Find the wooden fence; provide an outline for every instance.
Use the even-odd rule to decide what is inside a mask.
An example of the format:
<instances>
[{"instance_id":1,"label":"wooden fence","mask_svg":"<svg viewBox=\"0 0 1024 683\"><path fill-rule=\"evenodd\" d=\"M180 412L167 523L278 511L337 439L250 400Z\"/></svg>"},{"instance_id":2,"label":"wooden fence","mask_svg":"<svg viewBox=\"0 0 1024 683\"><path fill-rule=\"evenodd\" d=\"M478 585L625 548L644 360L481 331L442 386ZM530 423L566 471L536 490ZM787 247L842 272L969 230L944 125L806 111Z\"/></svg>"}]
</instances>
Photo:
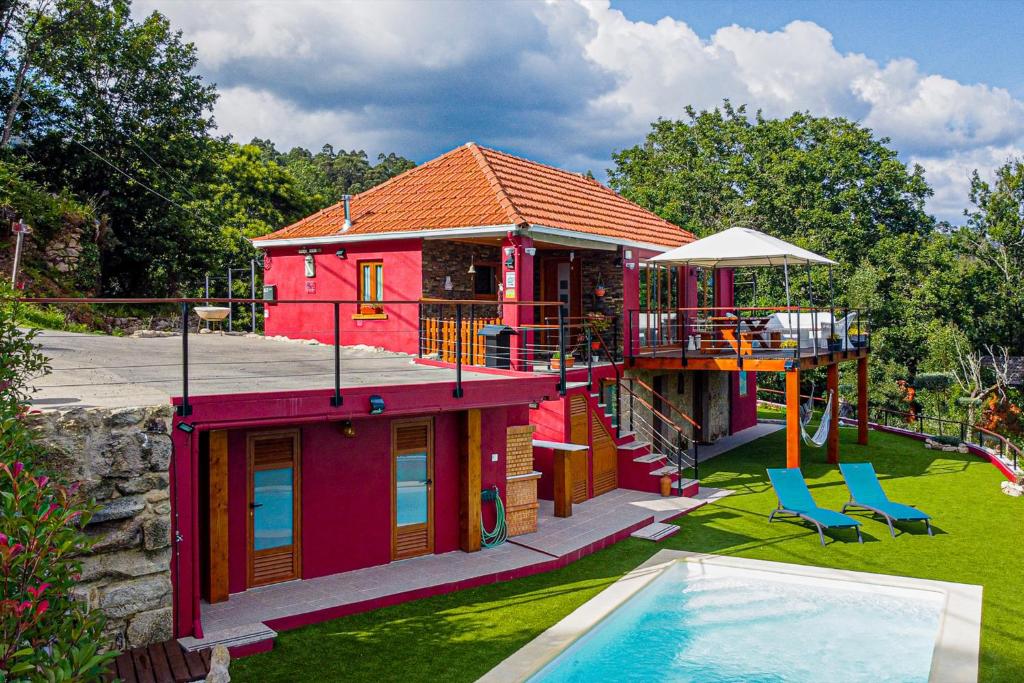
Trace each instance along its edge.
<instances>
[{"instance_id":1,"label":"wooden fence","mask_svg":"<svg viewBox=\"0 0 1024 683\"><path fill-rule=\"evenodd\" d=\"M456 362L456 342L460 333L462 338L462 364L485 366L485 338L477 334L484 326L502 324L501 318L475 318L471 320L462 320L461 330L457 329L455 318L425 318L424 323L423 355L430 357L436 355L437 359L446 362Z\"/></svg>"}]
</instances>

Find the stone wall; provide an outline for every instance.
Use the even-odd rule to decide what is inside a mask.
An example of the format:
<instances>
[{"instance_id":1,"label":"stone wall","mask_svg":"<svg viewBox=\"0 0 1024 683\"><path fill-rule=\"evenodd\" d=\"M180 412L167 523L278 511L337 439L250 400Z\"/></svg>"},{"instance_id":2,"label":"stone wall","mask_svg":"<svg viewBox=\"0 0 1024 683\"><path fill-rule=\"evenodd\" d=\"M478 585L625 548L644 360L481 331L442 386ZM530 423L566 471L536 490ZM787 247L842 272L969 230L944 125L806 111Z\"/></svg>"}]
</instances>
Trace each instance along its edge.
<instances>
[{"instance_id":1,"label":"stone wall","mask_svg":"<svg viewBox=\"0 0 1024 683\"><path fill-rule=\"evenodd\" d=\"M461 299L474 299L474 275L467 273L472 263L488 262L500 265L501 253L500 248L461 242L441 240L423 240L422 265L423 296L430 298ZM447 276L452 278L453 290L446 290L444 284Z\"/></svg>"},{"instance_id":2,"label":"stone wall","mask_svg":"<svg viewBox=\"0 0 1024 683\"><path fill-rule=\"evenodd\" d=\"M172 449L170 435L171 405L140 408L102 409L79 408L31 415L47 454L41 466L56 478L66 482L82 481L82 491L102 507L85 529L97 542L83 559L83 572L76 596L108 616L107 633L115 647L124 649L172 638L172 592L170 576L171 546L171 507L169 495L169 467Z\"/></svg>"},{"instance_id":3,"label":"stone wall","mask_svg":"<svg viewBox=\"0 0 1024 683\"><path fill-rule=\"evenodd\" d=\"M707 372L708 413L705 417L705 440L712 442L723 436L728 435L730 427L730 409L729 400L730 372ZM627 375L636 377L652 387L656 387L655 378L663 375L661 396L688 415L693 416L693 400L694 372L681 371L683 377L681 385L677 377L678 372L655 372L648 370L628 369ZM693 426L670 410L664 410L665 417L671 417L687 436L693 438ZM650 423L651 417L649 410L638 403L635 406L638 417ZM637 385L636 390L637 395L650 404L655 406L651 393ZM628 400L623 398L623 412L628 413Z\"/></svg>"}]
</instances>

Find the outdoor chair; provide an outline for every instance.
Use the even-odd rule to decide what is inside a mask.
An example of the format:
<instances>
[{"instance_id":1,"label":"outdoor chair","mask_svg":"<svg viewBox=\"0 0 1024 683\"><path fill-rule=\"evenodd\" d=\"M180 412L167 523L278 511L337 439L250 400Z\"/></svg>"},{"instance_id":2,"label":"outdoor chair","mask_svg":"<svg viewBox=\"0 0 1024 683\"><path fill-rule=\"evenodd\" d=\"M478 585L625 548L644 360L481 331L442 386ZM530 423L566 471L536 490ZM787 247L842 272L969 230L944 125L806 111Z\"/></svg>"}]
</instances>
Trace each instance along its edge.
<instances>
[{"instance_id":1,"label":"outdoor chair","mask_svg":"<svg viewBox=\"0 0 1024 683\"><path fill-rule=\"evenodd\" d=\"M852 507L865 509L884 517L888 525L891 535L895 538L894 521L923 521L929 535L933 535L930 523L930 516L914 507L890 501L882 488L871 463L840 463L840 469L851 494L850 501L842 507L843 512Z\"/></svg>"},{"instance_id":2,"label":"outdoor chair","mask_svg":"<svg viewBox=\"0 0 1024 683\"><path fill-rule=\"evenodd\" d=\"M815 502L807 486L800 469L795 468L766 469L780 505L769 516L769 524L773 521L776 515L785 515L794 516L816 525L822 546L825 546L824 529L839 528L854 528L857 533L858 542L863 543L860 527L860 521L841 513L819 507Z\"/></svg>"}]
</instances>

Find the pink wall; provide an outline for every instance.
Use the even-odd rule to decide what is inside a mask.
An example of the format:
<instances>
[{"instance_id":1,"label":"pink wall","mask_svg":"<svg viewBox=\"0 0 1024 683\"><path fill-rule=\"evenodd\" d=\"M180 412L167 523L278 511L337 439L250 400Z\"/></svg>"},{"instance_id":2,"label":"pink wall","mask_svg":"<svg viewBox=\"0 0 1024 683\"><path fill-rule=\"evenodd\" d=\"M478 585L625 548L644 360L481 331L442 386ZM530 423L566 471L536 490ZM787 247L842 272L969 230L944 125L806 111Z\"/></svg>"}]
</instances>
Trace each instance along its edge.
<instances>
[{"instance_id":1,"label":"pink wall","mask_svg":"<svg viewBox=\"0 0 1024 683\"><path fill-rule=\"evenodd\" d=\"M422 241L412 239L338 245L323 245L321 253L315 254L316 274L314 278L305 278L305 255L298 253L298 247L268 249L272 266L265 271L265 284L277 286L277 300L356 300L358 296L358 262L366 260L382 260L384 267L384 295L386 300L416 301L422 297ZM387 320L365 320L352 318L358 312L356 305L343 305L340 312L341 340L345 345L364 344L383 347L389 350L414 353L418 350L418 307L412 304L386 306ZM329 305L270 304L266 306L266 334L318 340L327 343L333 343L333 307ZM341 247L345 248L347 257L341 260L335 253ZM315 291L307 292L308 285Z\"/></svg>"},{"instance_id":2,"label":"pink wall","mask_svg":"<svg viewBox=\"0 0 1024 683\"><path fill-rule=\"evenodd\" d=\"M730 379L731 387L730 433L735 433L756 425L757 419L756 383L757 372L747 372L747 396L739 396L739 372L733 372Z\"/></svg>"},{"instance_id":3,"label":"pink wall","mask_svg":"<svg viewBox=\"0 0 1024 683\"><path fill-rule=\"evenodd\" d=\"M301 426L302 578L307 579L391 562L391 488L390 433L392 419L368 418L353 421L357 437L346 438L333 423ZM458 470L460 414L444 412L434 418L435 442L433 478L435 553L442 553L458 549ZM231 430L229 437L229 586L231 593L245 591L247 566L246 430ZM482 410L482 488L497 485L504 499L505 491L506 426L525 423L523 409L500 407ZM493 505L485 507L485 524L493 526ZM492 462L491 453L498 453L498 462Z\"/></svg>"}]
</instances>

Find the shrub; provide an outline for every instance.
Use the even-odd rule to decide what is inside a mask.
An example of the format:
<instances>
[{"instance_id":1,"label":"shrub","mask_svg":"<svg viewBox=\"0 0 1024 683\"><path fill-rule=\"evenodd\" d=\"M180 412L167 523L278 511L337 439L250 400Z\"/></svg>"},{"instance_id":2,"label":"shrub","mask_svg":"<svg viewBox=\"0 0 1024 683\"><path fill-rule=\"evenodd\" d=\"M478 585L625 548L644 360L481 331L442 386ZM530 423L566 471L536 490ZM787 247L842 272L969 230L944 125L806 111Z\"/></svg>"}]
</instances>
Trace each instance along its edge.
<instances>
[{"instance_id":1,"label":"shrub","mask_svg":"<svg viewBox=\"0 0 1024 683\"><path fill-rule=\"evenodd\" d=\"M948 435L936 435L929 437L935 442L943 445L954 446L958 446L962 443L959 437Z\"/></svg>"},{"instance_id":2,"label":"shrub","mask_svg":"<svg viewBox=\"0 0 1024 683\"><path fill-rule=\"evenodd\" d=\"M929 372L927 373L920 373L915 376L913 382L914 387L920 390L938 391L940 392L945 391L953 386L955 379L952 374L943 372Z\"/></svg>"},{"instance_id":3,"label":"shrub","mask_svg":"<svg viewBox=\"0 0 1024 683\"><path fill-rule=\"evenodd\" d=\"M81 572L81 564L72 558L89 547L90 542L81 530L90 513L75 496L77 490L56 484L44 476L33 476L20 462L10 463L0 463L0 627L0 680L98 680L115 653L100 653L103 619L99 614L90 612L87 605L70 597Z\"/></svg>"}]
</instances>

